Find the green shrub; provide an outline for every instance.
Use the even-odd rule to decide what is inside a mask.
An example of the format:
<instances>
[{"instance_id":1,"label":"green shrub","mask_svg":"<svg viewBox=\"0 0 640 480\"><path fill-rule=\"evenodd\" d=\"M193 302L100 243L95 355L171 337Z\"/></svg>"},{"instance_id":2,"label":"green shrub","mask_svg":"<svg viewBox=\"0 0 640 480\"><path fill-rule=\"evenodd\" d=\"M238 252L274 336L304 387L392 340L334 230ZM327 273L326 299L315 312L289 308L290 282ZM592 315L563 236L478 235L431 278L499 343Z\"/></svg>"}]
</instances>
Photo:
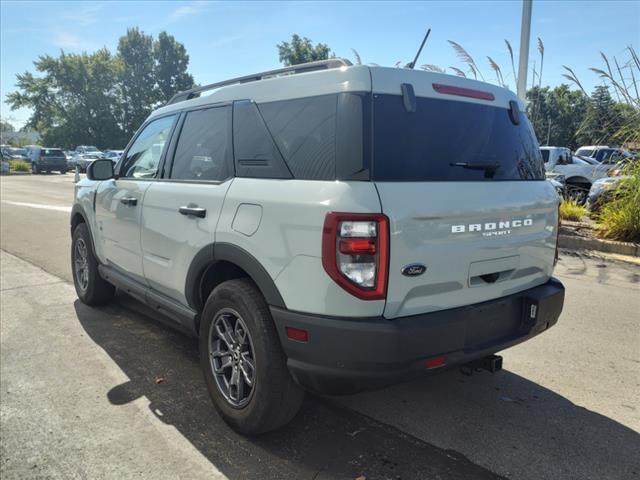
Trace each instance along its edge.
<instances>
[{"instance_id":1,"label":"green shrub","mask_svg":"<svg viewBox=\"0 0 640 480\"><path fill-rule=\"evenodd\" d=\"M11 172L12 171L21 172L27 172L31 171L31 165L27 162L20 160L10 160L9 163Z\"/></svg>"},{"instance_id":2,"label":"green shrub","mask_svg":"<svg viewBox=\"0 0 640 480\"><path fill-rule=\"evenodd\" d=\"M587 215L587 210L584 206L579 204L572 200L563 200L560 205L560 217L562 220L575 221L580 221L583 216Z\"/></svg>"},{"instance_id":3,"label":"green shrub","mask_svg":"<svg viewBox=\"0 0 640 480\"><path fill-rule=\"evenodd\" d=\"M640 242L640 161L636 160L628 165L623 171L623 175L628 175L620 183L617 187L613 200L603 206L598 218L600 226L606 237L621 241Z\"/></svg>"}]
</instances>

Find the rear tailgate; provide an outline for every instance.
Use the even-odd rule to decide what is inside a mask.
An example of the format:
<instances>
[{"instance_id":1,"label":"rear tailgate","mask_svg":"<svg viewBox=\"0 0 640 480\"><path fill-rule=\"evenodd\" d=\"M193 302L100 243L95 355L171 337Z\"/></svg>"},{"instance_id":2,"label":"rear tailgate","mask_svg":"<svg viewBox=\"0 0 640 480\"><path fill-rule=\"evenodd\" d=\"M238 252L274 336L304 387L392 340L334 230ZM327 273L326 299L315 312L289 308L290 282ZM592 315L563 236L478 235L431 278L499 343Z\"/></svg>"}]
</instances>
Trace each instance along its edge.
<instances>
[{"instance_id":1,"label":"rear tailgate","mask_svg":"<svg viewBox=\"0 0 640 480\"><path fill-rule=\"evenodd\" d=\"M445 75L394 69L372 69L373 95L373 176L380 198L383 212L390 220L390 252L387 300L384 315L388 318L418 314L482 302L511 294L545 283L552 276L556 242L558 197L552 186L545 181L543 164L534 134L524 114L509 104L518 100L508 91L482 83ZM407 99L400 95L402 83L411 85L416 99ZM427 267L414 269L406 268L414 263Z\"/></svg>"},{"instance_id":2,"label":"rear tailgate","mask_svg":"<svg viewBox=\"0 0 640 480\"><path fill-rule=\"evenodd\" d=\"M388 318L417 314L476 303L508 295L546 282L552 274L556 239L558 195L548 182L461 182L421 183L377 182L377 186L384 212L390 218L390 257L387 301L384 315ZM402 274L403 267L419 262L428 268L421 276L406 276Z\"/></svg>"}]
</instances>

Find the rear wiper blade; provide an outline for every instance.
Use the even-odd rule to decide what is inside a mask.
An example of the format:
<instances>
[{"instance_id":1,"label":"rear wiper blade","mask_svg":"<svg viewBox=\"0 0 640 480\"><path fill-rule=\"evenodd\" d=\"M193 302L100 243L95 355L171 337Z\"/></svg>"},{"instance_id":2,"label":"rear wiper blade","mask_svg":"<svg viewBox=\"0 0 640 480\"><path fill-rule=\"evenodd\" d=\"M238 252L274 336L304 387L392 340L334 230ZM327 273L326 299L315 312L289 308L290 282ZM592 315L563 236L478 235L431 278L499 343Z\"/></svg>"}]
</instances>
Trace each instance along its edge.
<instances>
[{"instance_id":1,"label":"rear wiper blade","mask_svg":"<svg viewBox=\"0 0 640 480\"><path fill-rule=\"evenodd\" d=\"M494 162L459 162L455 163L450 163L450 166L462 167L463 168L477 170L493 171L500 167L500 163Z\"/></svg>"}]
</instances>

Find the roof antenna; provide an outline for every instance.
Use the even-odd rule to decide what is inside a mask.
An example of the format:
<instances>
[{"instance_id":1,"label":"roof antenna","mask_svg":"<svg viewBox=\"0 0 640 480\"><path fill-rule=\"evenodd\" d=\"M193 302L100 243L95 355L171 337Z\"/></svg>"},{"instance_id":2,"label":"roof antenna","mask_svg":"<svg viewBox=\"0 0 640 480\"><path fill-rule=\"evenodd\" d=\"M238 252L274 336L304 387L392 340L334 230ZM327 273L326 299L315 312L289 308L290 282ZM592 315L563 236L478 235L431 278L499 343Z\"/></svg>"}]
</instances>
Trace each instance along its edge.
<instances>
[{"instance_id":1,"label":"roof antenna","mask_svg":"<svg viewBox=\"0 0 640 480\"><path fill-rule=\"evenodd\" d=\"M424 46L430 34L431 30L430 28L429 28L419 48L413 61L407 64L406 64L404 68L413 69L414 69L415 65Z\"/></svg>"}]
</instances>

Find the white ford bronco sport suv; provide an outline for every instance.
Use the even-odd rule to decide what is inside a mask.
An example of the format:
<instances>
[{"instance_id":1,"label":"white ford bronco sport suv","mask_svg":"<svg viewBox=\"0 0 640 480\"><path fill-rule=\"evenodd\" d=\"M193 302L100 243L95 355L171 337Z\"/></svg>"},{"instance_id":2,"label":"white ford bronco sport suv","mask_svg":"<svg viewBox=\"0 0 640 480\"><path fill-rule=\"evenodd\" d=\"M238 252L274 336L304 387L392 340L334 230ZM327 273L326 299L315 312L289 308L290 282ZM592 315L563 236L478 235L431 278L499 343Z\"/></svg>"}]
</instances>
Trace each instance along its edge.
<instances>
[{"instance_id":1,"label":"white ford bronco sport suv","mask_svg":"<svg viewBox=\"0 0 640 480\"><path fill-rule=\"evenodd\" d=\"M112 299L116 287L137 298L199 339L201 366L214 406L233 428L247 434L265 432L287 423L298 410L305 390L335 394L375 388L458 365L498 365L497 352L535 336L556 323L564 302L564 286L552 277L556 256L559 196L545 178L539 147L519 100L507 89L463 78L411 69L352 66L346 61L334 59L271 71L181 92L147 118L115 166L110 160L96 160L89 166L87 178L76 184L71 220L73 273L77 294L84 303L97 306Z\"/></svg>"}]
</instances>

